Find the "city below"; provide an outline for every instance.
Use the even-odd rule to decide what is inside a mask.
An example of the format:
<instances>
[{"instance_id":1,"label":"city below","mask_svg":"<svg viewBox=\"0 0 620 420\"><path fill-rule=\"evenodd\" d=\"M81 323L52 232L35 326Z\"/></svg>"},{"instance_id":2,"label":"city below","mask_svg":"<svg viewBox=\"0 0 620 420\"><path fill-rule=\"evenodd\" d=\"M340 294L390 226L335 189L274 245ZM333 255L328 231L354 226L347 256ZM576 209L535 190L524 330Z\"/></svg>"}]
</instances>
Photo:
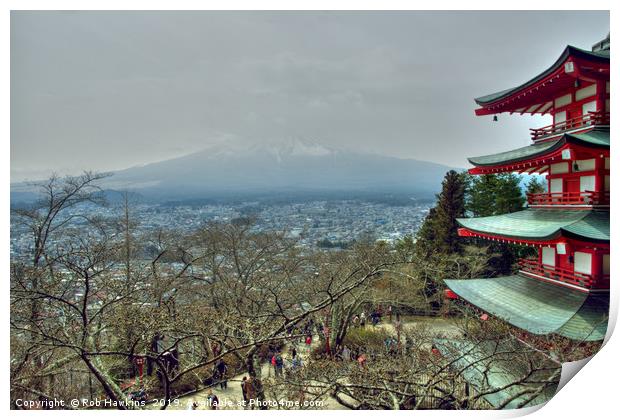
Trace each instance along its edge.
<instances>
[{"instance_id":1,"label":"city below","mask_svg":"<svg viewBox=\"0 0 620 420\"><path fill-rule=\"evenodd\" d=\"M158 203L141 203L130 205L130 216L136 225L134 234L139 236L160 230L175 232L182 234L189 233L206 224L215 222L226 223L242 218L252 218L255 231L284 231L292 238L297 239L300 247L309 248L340 249L349 247L354 241L363 238L391 243L406 236L414 236L433 204L431 200L411 200L409 204L397 204L374 201L352 200L322 200L288 203L267 203L258 201L210 204ZM25 258L32 243L31 233L11 222L11 259ZM104 207L85 204L88 214L111 219L120 219L124 213L124 207L117 202ZM84 207L72 210L78 212L83 211ZM81 219L76 219L75 224L79 224Z\"/></svg>"}]
</instances>

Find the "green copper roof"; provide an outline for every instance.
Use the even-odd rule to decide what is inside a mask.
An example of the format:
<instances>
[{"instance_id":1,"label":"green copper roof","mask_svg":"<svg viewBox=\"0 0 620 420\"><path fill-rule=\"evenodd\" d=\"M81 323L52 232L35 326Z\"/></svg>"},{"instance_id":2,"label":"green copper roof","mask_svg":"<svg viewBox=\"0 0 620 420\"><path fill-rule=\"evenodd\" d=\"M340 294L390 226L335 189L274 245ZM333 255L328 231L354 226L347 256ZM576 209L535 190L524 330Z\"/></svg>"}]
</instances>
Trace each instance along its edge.
<instances>
[{"instance_id":1,"label":"green copper roof","mask_svg":"<svg viewBox=\"0 0 620 420\"><path fill-rule=\"evenodd\" d=\"M477 393L482 394L484 399L496 408L512 409L537 405L545 403L553 397L556 391L561 373L561 365L543 357L540 353L528 348L516 340L488 341L478 343L462 340L435 339L433 344L449 362L452 369L457 371L476 389ZM532 374L529 366L529 362L538 370Z\"/></svg>"},{"instance_id":2,"label":"green copper roof","mask_svg":"<svg viewBox=\"0 0 620 420\"><path fill-rule=\"evenodd\" d=\"M585 293L518 275L490 279L444 280L448 287L460 297L483 310L517 327L535 334L542 335L554 333L576 340L595 341L602 340L605 336L609 306L609 294Z\"/></svg>"},{"instance_id":3,"label":"green copper roof","mask_svg":"<svg viewBox=\"0 0 620 420\"><path fill-rule=\"evenodd\" d=\"M610 239L609 216L609 212L599 211L592 211L585 217L574 223L563 227L562 230L567 236L574 236L578 238L595 240L599 241L608 242Z\"/></svg>"},{"instance_id":4,"label":"green copper roof","mask_svg":"<svg viewBox=\"0 0 620 420\"><path fill-rule=\"evenodd\" d=\"M564 143L557 139L556 141L546 142L535 144L504 152L488 155L468 158L468 161L475 166L493 166L501 164L513 163L543 155L562 146Z\"/></svg>"},{"instance_id":5,"label":"green copper roof","mask_svg":"<svg viewBox=\"0 0 620 420\"><path fill-rule=\"evenodd\" d=\"M462 226L476 232L518 239L544 240L557 238L563 234L587 240L609 242L609 212L601 211L542 209L528 209L522 211L496 216L473 218L458 218L457 222Z\"/></svg>"},{"instance_id":6,"label":"green copper roof","mask_svg":"<svg viewBox=\"0 0 620 420\"><path fill-rule=\"evenodd\" d=\"M504 90L491 94L480 97L475 99L476 103L483 106L504 98L533 84L543 79L557 70L566 60L569 56L580 57L588 60L602 62L609 62L610 56L610 50L604 50L593 52L568 45L560 57L556 60L552 66L530 80L516 87Z\"/></svg>"},{"instance_id":7,"label":"green copper roof","mask_svg":"<svg viewBox=\"0 0 620 420\"><path fill-rule=\"evenodd\" d=\"M566 134L556 140L537 143L509 151L495 154L468 158L468 161L475 166L493 166L520 162L544 155L560 148L566 144L577 144L584 145L588 147L597 147L608 148L610 144L610 135L609 130L594 129L587 132L576 134Z\"/></svg>"},{"instance_id":8,"label":"green copper roof","mask_svg":"<svg viewBox=\"0 0 620 420\"><path fill-rule=\"evenodd\" d=\"M568 134L564 135L566 142L571 143L583 144L587 146L595 146L610 147L610 134L609 129L595 129L587 132L572 134Z\"/></svg>"},{"instance_id":9,"label":"green copper roof","mask_svg":"<svg viewBox=\"0 0 620 420\"><path fill-rule=\"evenodd\" d=\"M583 331L588 331L592 330L592 333L587 341L595 341L602 340L605 336L607 328L607 319L609 315L609 294L590 294L578 312L565 324L556 333L570 339L579 340L583 337Z\"/></svg>"}]
</instances>

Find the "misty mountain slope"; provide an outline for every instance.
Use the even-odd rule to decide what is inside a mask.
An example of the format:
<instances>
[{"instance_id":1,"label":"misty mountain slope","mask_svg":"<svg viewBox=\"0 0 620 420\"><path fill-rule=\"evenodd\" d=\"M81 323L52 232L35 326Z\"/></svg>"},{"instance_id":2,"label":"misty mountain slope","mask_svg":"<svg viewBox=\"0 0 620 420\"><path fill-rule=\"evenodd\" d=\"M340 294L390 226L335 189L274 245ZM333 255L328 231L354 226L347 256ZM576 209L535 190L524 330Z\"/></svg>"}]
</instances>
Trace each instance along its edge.
<instances>
[{"instance_id":1,"label":"misty mountain slope","mask_svg":"<svg viewBox=\"0 0 620 420\"><path fill-rule=\"evenodd\" d=\"M116 172L109 182L110 187L133 189L145 195L172 198L197 197L206 194L229 192L326 191L340 191L344 190L434 193L438 191L443 177L451 168L438 164L410 159L402 159L327 147L314 143L299 141L288 141L244 148L228 145L213 146L202 151L181 157Z\"/></svg>"}]
</instances>

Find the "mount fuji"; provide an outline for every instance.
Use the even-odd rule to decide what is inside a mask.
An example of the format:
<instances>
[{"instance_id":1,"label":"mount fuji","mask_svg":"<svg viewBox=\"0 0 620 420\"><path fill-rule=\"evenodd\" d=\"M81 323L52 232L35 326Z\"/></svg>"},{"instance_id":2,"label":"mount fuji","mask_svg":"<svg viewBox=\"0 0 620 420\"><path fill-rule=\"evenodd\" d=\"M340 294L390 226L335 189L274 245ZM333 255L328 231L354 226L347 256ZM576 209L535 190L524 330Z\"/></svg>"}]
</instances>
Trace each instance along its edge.
<instances>
[{"instance_id":1,"label":"mount fuji","mask_svg":"<svg viewBox=\"0 0 620 420\"><path fill-rule=\"evenodd\" d=\"M339 192L371 194L403 193L429 198L440 190L443 177L450 167L426 161L393 157L341 148L328 147L318 143L294 139L293 140L268 142L246 146L231 142L212 145L200 151L180 157L117 171L102 184L103 188L111 190L131 190L151 200L183 200L233 196L242 197L255 195L326 194L333 196Z\"/></svg>"},{"instance_id":2,"label":"mount fuji","mask_svg":"<svg viewBox=\"0 0 620 420\"><path fill-rule=\"evenodd\" d=\"M110 187L134 190L148 197L173 199L194 198L223 194L274 193L285 192L326 192L347 191L370 192L405 192L429 195L439 191L442 178L451 167L425 161L392 157L376 154L329 147L316 143L294 139L282 142L263 143L246 147L229 143L212 146L198 152L176 158L118 171L109 179Z\"/></svg>"}]
</instances>

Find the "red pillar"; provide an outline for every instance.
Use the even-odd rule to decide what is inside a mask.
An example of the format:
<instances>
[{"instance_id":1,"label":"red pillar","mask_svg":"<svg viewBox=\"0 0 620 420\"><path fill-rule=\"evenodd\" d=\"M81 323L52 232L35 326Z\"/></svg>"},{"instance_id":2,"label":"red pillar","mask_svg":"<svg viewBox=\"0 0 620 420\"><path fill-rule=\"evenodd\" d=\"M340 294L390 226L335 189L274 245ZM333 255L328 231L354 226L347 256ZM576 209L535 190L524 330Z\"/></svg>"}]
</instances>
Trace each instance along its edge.
<instances>
[{"instance_id":1,"label":"red pillar","mask_svg":"<svg viewBox=\"0 0 620 420\"><path fill-rule=\"evenodd\" d=\"M606 288L602 283L602 263L603 265L602 256L602 252L597 250L592 255L592 268L591 266L592 273L593 283L594 281L593 288Z\"/></svg>"},{"instance_id":2,"label":"red pillar","mask_svg":"<svg viewBox=\"0 0 620 420\"><path fill-rule=\"evenodd\" d=\"M603 80L598 80L596 83L596 95L597 111L600 112L605 112L606 89L606 82Z\"/></svg>"},{"instance_id":3,"label":"red pillar","mask_svg":"<svg viewBox=\"0 0 620 420\"><path fill-rule=\"evenodd\" d=\"M604 190L605 165L604 157L601 157L600 155L595 158L595 192L603 192Z\"/></svg>"}]
</instances>

